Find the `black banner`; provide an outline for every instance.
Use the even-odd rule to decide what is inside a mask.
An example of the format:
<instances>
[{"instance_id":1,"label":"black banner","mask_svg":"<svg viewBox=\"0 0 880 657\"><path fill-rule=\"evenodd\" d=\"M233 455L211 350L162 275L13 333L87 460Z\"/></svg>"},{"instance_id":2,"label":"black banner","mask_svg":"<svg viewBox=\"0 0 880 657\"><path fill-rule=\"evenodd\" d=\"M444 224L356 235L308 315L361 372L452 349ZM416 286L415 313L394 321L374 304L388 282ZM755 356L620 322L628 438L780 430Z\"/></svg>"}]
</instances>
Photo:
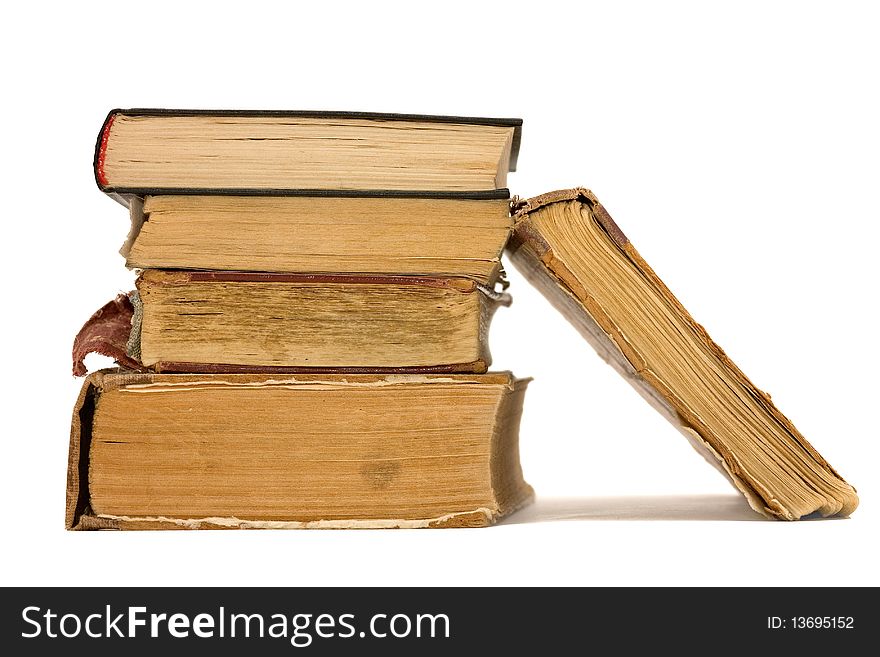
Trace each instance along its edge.
<instances>
[{"instance_id":1,"label":"black banner","mask_svg":"<svg viewBox=\"0 0 880 657\"><path fill-rule=\"evenodd\" d=\"M724 645L761 655L765 649L824 648L850 651L876 632L877 612L873 589L804 588L800 589L636 588L592 589L328 588L39 588L2 590L2 646L17 649L13 654L80 649L95 655L119 655L139 646L162 650L163 655L191 653L194 648L252 650L262 654L344 654L348 652L381 651L385 654L448 654L454 650L473 650L488 644L495 651L553 650L566 652L577 649L615 652L654 646L657 650L702 649L710 652Z\"/></svg>"}]
</instances>

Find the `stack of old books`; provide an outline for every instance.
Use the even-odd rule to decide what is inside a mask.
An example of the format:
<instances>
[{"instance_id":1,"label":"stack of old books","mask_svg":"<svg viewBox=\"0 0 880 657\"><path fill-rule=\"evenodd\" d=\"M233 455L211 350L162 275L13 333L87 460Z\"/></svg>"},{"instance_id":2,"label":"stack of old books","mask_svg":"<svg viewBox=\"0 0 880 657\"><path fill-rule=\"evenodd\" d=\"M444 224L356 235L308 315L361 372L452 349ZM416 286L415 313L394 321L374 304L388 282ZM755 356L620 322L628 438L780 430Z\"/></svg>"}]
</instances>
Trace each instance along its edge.
<instances>
[{"instance_id":1,"label":"stack of old books","mask_svg":"<svg viewBox=\"0 0 880 657\"><path fill-rule=\"evenodd\" d=\"M75 412L68 479L67 525L71 528L352 527L482 526L526 503L532 494L519 465L518 428L526 382L505 372L489 373L488 325L495 309L510 302L503 285L500 257L512 227L505 175L516 163L521 120L338 113L112 111L102 129L94 158L98 185L129 207L133 227L122 250L129 267L138 269L137 290L108 303L85 324L74 345L75 374L84 374L83 357L93 351L114 357L122 368L95 372L86 381Z\"/></svg>"},{"instance_id":2,"label":"stack of old books","mask_svg":"<svg viewBox=\"0 0 880 657\"><path fill-rule=\"evenodd\" d=\"M526 383L506 372L489 373L488 326L495 308L508 303L499 259L503 250L596 349L740 491L754 510L768 517L792 520L812 515L849 515L859 503L855 491L709 336L657 276L590 190L577 188L511 201L505 185L519 148L520 120L338 113L137 111L112 111L98 138L94 167L100 188L129 206L132 228L123 250L128 266L140 270L136 291L116 298L92 316L74 341L74 373L86 374L83 359L91 351L113 357L121 368L96 372L86 380L74 413L68 473L66 522L69 528L340 527L437 527L486 525L527 502L533 496L519 465L518 429ZM522 344L540 349L542 336L529 335Z\"/></svg>"}]
</instances>

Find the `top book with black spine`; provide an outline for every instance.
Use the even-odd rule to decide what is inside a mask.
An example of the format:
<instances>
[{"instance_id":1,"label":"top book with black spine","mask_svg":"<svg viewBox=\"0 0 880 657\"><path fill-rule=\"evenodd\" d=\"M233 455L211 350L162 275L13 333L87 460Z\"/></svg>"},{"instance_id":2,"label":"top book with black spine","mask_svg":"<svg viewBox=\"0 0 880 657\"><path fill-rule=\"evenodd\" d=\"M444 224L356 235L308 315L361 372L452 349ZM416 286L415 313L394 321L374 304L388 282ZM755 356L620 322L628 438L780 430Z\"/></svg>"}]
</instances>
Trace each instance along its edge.
<instances>
[{"instance_id":1,"label":"top book with black spine","mask_svg":"<svg viewBox=\"0 0 880 657\"><path fill-rule=\"evenodd\" d=\"M116 109L109 112L97 140L94 162L95 178L100 189L124 202L131 196L165 194L384 196L491 199L508 198L506 174L515 169L521 137L522 119L349 112L226 110Z\"/></svg>"}]
</instances>

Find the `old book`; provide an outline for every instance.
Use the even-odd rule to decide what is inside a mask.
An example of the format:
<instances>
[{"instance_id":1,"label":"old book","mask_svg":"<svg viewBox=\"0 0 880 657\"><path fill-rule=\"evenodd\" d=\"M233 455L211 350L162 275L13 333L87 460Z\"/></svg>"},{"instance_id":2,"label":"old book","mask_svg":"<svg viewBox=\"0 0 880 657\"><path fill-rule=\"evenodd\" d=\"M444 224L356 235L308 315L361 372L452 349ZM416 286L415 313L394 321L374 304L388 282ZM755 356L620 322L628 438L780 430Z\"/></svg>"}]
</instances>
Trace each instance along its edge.
<instances>
[{"instance_id":1,"label":"old book","mask_svg":"<svg viewBox=\"0 0 880 657\"><path fill-rule=\"evenodd\" d=\"M325 190L397 190L403 192L478 192L491 197L506 186L507 172L515 170L522 120L346 112L234 111L137 109L110 111L97 141L94 164L96 181L104 191L120 194L136 194L206 190L242 191Z\"/></svg>"},{"instance_id":2,"label":"old book","mask_svg":"<svg viewBox=\"0 0 880 657\"><path fill-rule=\"evenodd\" d=\"M515 230L509 249L514 263L579 329L596 350L687 436L691 443L726 474L755 510L770 517L793 520L818 512L824 516L850 514L858 505L857 493L830 466L771 401L768 395L756 388L695 321L643 259L592 193L583 188L550 193L515 203Z\"/></svg>"},{"instance_id":3,"label":"old book","mask_svg":"<svg viewBox=\"0 0 880 657\"><path fill-rule=\"evenodd\" d=\"M519 461L518 432L526 380L515 379L509 372L478 375L244 375L139 374L107 370L93 373L84 384L73 414L68 471L66 522L67 529L322 528L470 527L487 525L531 500L532 490L523 480Z\"/></svg>"},{"instance_id":4,"label":"old book","mask_svg":"<svg viewBox=\"0 0 880 657\"><path fill-rule=\"evenodd\" d=\"M131 200L132 229L123 251L129 267L283 272L338 273L387 273L428 276L469 277L488 286L494 283L500 274L500 257L512 226L508 199L406 198L391 196L292 196L168 195Z\"/></svg>"},{"instance_id":5,"label":"old book","mask_svg":"<svg viewBox=\"0 0 880 657\"><path fill-rule=\"evenodd\" d=\"M488 328L494 309L511 301L508 295L494 292L469 279L384 276L265 274L260 273L147 270L137 279L137 292L110 302L89 319L73 343L74 373L84 375L83 357L91 351L114 357L123 366L164 371L196 372L324 369L355 371L434 371L485 372L491 361L488 345Z\"/></svg>"}]
</instances>

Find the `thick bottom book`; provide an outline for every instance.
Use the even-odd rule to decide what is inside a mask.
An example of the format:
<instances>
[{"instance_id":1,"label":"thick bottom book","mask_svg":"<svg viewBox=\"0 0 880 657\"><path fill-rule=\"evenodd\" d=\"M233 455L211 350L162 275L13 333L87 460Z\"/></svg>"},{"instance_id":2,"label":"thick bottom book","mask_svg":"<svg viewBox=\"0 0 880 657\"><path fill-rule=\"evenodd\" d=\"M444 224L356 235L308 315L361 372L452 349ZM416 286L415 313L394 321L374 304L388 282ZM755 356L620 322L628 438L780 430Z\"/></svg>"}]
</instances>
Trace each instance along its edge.
<instances>
[{"instance_id":1,"label":"thick bottom book","mask_svg":"<svg viewBox=\"0 0 880 657\"><path fill-rule=\"evenodd\" d=\"M534 493L522 478L517 437L527 381L505 372L480 375L354 375L156 374L104 369L87 377L73 413L68 472L66 519L67 529L326 528L484 527L527 503Z\"/></svg>"}]
</instances>

